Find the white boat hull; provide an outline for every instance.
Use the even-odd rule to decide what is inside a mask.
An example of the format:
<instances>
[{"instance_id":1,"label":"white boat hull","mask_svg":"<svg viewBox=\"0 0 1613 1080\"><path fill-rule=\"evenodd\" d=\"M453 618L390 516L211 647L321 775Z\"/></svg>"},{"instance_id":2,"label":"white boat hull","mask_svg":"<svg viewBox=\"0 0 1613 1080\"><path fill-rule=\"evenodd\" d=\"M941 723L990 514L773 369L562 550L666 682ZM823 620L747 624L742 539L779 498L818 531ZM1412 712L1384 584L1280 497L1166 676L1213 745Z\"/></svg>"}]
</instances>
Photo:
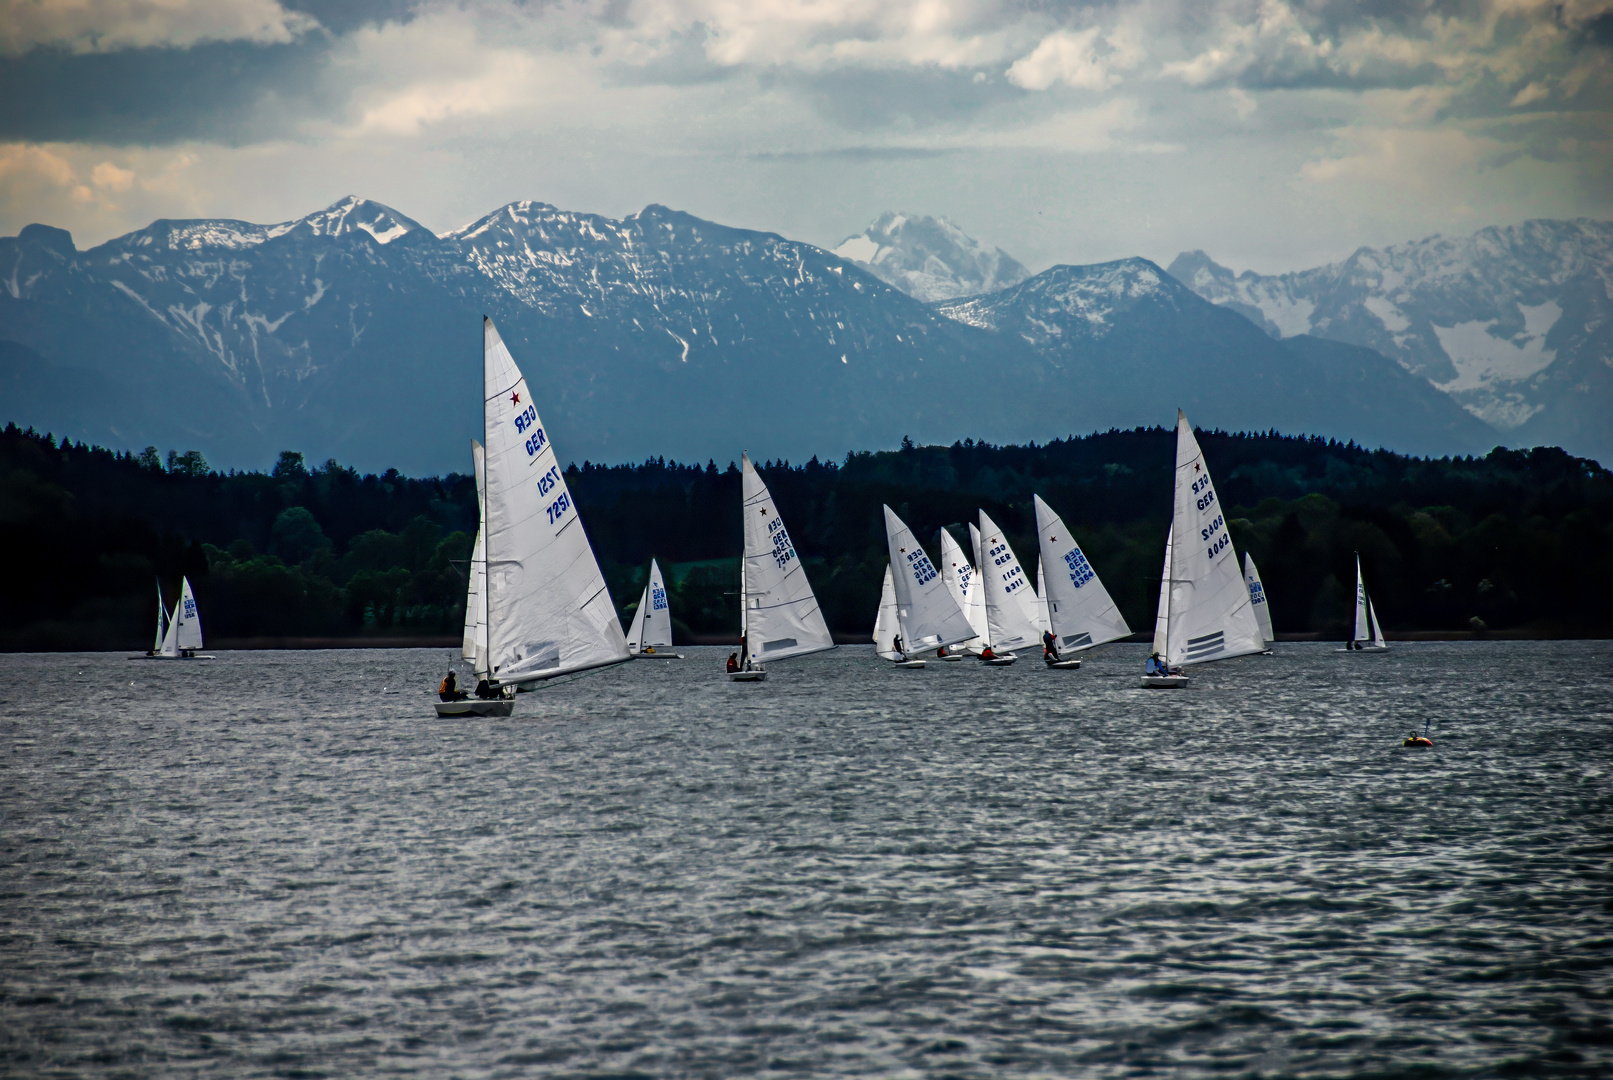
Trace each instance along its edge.
<instances>
[{"instance_id":1,"label":"white boat hull","mask_svg":"<svg viewBox=\"0 0 1613 1080\"><path fill-rule=\"evenodd\" d=\"M1076 670L1080 668L1082 662L1078 659L1072 659L1046 663L1046 665L1049 669L1062 670Z\"/></svg>"},{"instance_id":2,"label":"white boat hull","mask_svg":"<svg viewBox=\"0 0 1613 1080\"><path fill-rule=\"evenodd\" d=\"M765 681L766 673L764 670L756 669L745 671L728 672L728 676L731 681L742 682L756 682Z\"/></svg>"},{"instance_id":3,"label":"white boat hull","mask_svg":"<svg viewBox=\"0 0 1613 1080\"><path fill-rule=\"evenodd\" d=\"M1011 654L1007 656L999 656L988 659L982 658L982 662L989 666L1010 666L1018 660L1016 655Z\"/></svg>"},{"instance_id":4,"label":"white boat hull","mask_svg":"<svg viewBox=\"0 0 1613 1080\"><path fill-rule=\"evenodd\" d=\"M911 669L917 669L926 667L926 661L921 659L913 660L894 661L893 666L898 668Z\"/></svg>"},{"instance_id":5,"label":"white boat hull","mask_svg":"<svg viewBox=\"0 0 1613 1080\"><path fill-rule=\"evenodd\" d=\"M1165 676L1151 675L1143 675L1140 680L1140 687L1154 689L1176 689L1188 687L1189 677L1185 675L1169 675Z\"/></svg>"},{"instance_id":6,"label":"white boat hull","mask_svg":"<svg viewBox=\"0 0 1613 1080\"><path fill-rule=\"evenodd\" d=\"M201 654L185 656L183 655L177 656L157 654L129 657L132 660L216 660L216 656L208 654Z\"/></svg>"},{"instance_id":7,"label":"white boat hull","mask_svg":"<svg viewBox=\"0 0 1613 1080\"><path fill-rule=\"evenodd\" d=\"M653 653L641 652L632 654L632 659L639 660L676 660L683 659L683 655L670 652L657 652Z\"/></svg>"},{"instance_id":8,"label":"white boat hull","mask_svg":"<svg viewBox=\"0 0 1613 1080\"><path fill-rule=\"evenodd\" d=\"M473 698L459 701L439 701L434 703L437 717L455 717L464 716L487 717L509 717L513 711L514 701L509 699L478 699Z\"/></svg>"},{"instance_id":9,"label":"white boat hull","mask_svg":"<svg viewBox=\"0 0 1613 1080\"><path fill-rule=\"evenodd\" d=\"M1366 646L1360 649L1339 649L1334 651L1342 653L1351 653L1359 655L1380 655L1386 653L1390 650L1388 646Z\"/></svg>"},{"instance_id":10,"label":"white boat hull","mask_svg":"<svg viewBox=\"0 0 1613 1080\"><path fill-rule=\"evenodd\" d=\"M965 658L963 654L947 654L935 658L944 662L960 662Z\"/></svg>"}]
</instances>

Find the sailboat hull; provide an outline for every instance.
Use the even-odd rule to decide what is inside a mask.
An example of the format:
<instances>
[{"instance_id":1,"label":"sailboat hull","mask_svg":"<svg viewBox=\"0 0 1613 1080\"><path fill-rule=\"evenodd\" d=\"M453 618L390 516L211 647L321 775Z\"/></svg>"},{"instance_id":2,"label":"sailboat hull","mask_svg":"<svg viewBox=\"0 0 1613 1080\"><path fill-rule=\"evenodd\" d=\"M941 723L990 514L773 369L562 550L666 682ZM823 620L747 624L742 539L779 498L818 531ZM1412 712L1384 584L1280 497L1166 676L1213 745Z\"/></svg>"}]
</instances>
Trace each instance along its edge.
<instances>
[{"instance_id":1,"label":"sailboat hull","mask_svg":"<svg viewBox=\"0 0 1613 1080\"><path fill-rule=\"evenodd\" d=\"M893 666L898 668L909 669L920 669L926 667L926 660L920 659L916 660L894 661Z\"/></svg>"},{"instance_id":2,"label":"sailboat hull","mask_svg":"<svg viewBox=\"0 0 1613 1080\"><path fill-rule=\"evenodd\" d=\"M1140 678L1140 687L1152 689L1178 689L1187 687L1189 683L1189 677L1184 675L1153 676L1145 675Z\"/></svg>"},{"instance_id":3,"label":"sailboat hull","mask_svg":"<svg viewBox=\"0 0 1613 1080\"><path fill-rule=\"evenodd\" d=\"M945 662L960 662L965 658L963 654L947 654L942 656L936 657L936 659Z\"/></svg>"},{"instance_id":4,"label":"sailboat hull","mask_svg":"<svg viewBox=\"0 0 1613 1080\"><path fill-rule=\"evenodd\" d=\"M632 659L639 660L674 660L683 659L683 655L670 652L656 652L652 653L640 652L632 654Z\"/></svg>"},{"instance_id":5,"label":"sailboat hull","mask_svg":"<svg viewBox=\"0 0 1613 1080\"><path fill-rule=\"evenodd\" d=\"M484 700L480 699L468 699L460 701L439 701L434 703L437 717L458 717L463 716L486 717L507 717L513 714L514 701L507 699Z\"/></svg>"},{"instance_id":6,"label":"sailboat hull","mask_svg":"<svg viewBox=\"0 0 1613 1080\"><path fill-rule=\"evenodd\" d=\"M1016 655L1011 654L1006 656L999 656L988 659L981 658L984 665L1004 667L1011 665L1018 660Z\"/></svg>"},{"instance_id":7,"label":"sailboat hull","mask_svg":"<svg viewBox=\"0 0 1613 1080\"><path fill-rule=\"evenodd\" d=\"M728 676L731 681L740 682L758 682L765 681L766 677L766 672L762 670L751 670L745 671L728 672Z\"/></svg>"},{"instance_id":8,"label":"sailboat hull","mask_svg":"<svg viewBox=\"0 0 1613 1080\"><path fill-rule=\"evenodd\" d=\"M1380 655L1390 651L1388 646L1365 646L1360 649L1337 649L1336 652L1343 653L1353 653L1357 655Z\"/></svg>"},{"instance_id":9,"label":"sailboat hull","mask_svg":"<svg viewBox=\"0 0 1613 1080\"><path fill-rule=\"evenodd\" d=\"M1080 668L1082 662L1078 659L1073 659L1069 660L1063 660L1045 664L1049 669L1060 670L1076 670Z\"/></svg>"},{"instance_id":10,"label":"sailboat hull","mask_svg":"<svg viewBox=\"0 0 1613 1080\"><path fill-rule=\"evenodd\" d=\"M170 655L154 654L130 657L127 659L136 660L214 660L218 657L209 654L185 655L172 656Z\"/></svg>"}]
</instances>

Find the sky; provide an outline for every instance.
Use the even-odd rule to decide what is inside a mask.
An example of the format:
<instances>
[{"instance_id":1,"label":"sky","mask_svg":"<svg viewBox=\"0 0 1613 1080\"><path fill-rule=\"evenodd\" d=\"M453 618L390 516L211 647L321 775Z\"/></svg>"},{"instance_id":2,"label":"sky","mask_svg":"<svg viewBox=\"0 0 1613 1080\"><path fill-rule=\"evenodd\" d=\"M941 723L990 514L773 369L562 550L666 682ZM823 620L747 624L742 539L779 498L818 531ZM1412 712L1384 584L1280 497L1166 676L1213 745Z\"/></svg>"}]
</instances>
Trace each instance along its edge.
<instances>
[{"instance_id":1,"label":"sky","mask_svg":"<svg viewBox=\"0 0 1613 1080\"><path fill-rule=\"evenodd\" d=\"M831 248L887 210L942 216L1036 269L1138 255L1166 264L1179 251L1201 249L1228 266L1268 273L1321 265L1357 249L1545 217L1613 217L1613 0L1479 0L1472 2L1221 0L1095 3L907 0L0 0L0 235L37 221L69 229L82 249L163 218L226 217L266 223L295 219L351 193L378 200L442 233L519 198L620 217L653 203Z\"/></svg>"}]
</instances>

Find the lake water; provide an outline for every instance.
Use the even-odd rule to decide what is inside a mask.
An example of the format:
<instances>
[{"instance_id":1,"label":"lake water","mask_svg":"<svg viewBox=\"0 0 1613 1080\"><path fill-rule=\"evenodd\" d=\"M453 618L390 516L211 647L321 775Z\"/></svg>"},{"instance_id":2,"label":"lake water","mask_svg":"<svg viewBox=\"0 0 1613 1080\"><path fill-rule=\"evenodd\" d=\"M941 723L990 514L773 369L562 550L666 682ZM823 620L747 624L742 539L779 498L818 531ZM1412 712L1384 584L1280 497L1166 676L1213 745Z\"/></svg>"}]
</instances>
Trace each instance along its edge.
<instances>
[{"instance_id":1,"label":"lake water","mask_svg":"<svg viewBox=\"0 0 1613 1080\"><path fill-rule=\"evenodd\" d=\"M391 1077L657 1076L1613 1075L1613 643L1400 644L1387 656L1352 656L1318 643L1198 669L1186 692L1135 690L1144 648L1117 646L1073 673L963 663L898 672L858 647L774 667L766 684L730 684L720 673L727 649L684 649L684 661L634 663L521 697L511 720L436 720L429 703L446 654L438 650L224 653L216 662L158 663L101 655L0 656L0 1073L21 1076ZM1403 750L1400 739L1429 720L1435 749Z\"/></svg>"}]
</instances>

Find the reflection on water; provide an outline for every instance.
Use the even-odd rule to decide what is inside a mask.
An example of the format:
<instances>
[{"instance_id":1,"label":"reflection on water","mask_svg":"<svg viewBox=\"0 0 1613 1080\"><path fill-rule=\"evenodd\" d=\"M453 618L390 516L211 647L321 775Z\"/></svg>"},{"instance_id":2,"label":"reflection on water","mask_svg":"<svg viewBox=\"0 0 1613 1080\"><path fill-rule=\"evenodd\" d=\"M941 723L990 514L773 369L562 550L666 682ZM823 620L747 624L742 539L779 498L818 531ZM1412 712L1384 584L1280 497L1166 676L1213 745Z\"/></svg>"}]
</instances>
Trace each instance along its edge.
<instances>
[{"instance_id":1,"label":"reflection on water","mask_svg":"<svg viewBox=\"0 0 1613 1080\"><path fill-rule=\"evenodd\" d=\"M857 647L774 667L766 684L732 684L720 675L727 649L684 649L685 661L642 661L522 697L512 720L436 720L430 706L443 652L224 653L216 663L135 663L109 655L0 656L0 1074L117 1076L906 1075L1393 1074L1607 1075L1613 1071L1613 851L1608 774L1613 755L1613 648L1604 642L1399 645L1389 656L1354 657L1312 644L1198 670L1187 692L1135 690L1144 647L1118 646L1074 673L956 664L896 671ZM1399 740L1428 720L1436 748L1405 751Z\"/></svg>"}]
</instances>

